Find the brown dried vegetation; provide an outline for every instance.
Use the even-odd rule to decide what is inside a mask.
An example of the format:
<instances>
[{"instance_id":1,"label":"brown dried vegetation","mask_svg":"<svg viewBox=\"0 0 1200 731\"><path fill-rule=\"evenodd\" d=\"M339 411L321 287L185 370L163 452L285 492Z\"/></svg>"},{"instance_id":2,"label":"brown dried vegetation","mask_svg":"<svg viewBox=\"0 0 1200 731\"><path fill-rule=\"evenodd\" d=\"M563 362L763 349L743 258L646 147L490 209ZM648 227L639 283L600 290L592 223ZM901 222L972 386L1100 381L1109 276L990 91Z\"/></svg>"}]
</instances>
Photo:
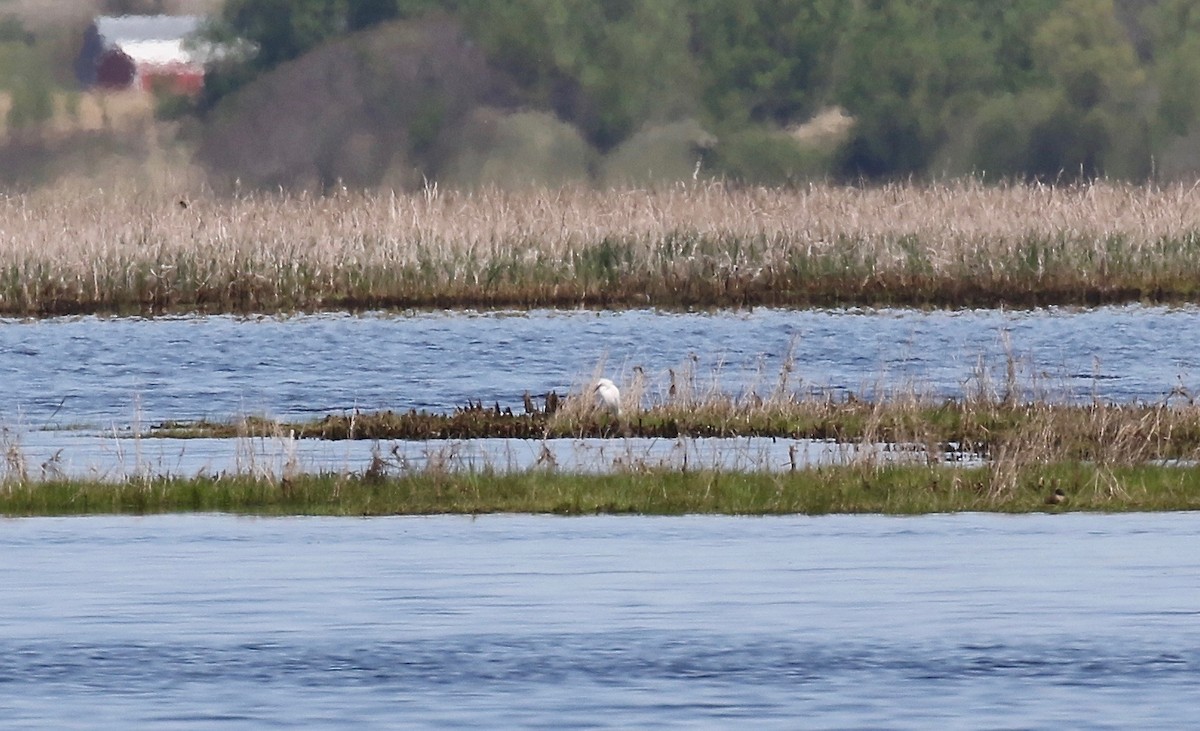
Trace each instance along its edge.
<instances>
[{"instance_id":1,"label":"brown dried vegetation","mask_svg":"<svg viewBox=\"0 0 1200 731\"><path fill-rule=\"evenodd\" d=\"M870 400L850 395L835 397L815 391L799 393L788 384L786 366L775 388L764 394L753 390L735 397L710 388L697 388L694 373L672 371L670 383L656 398L643 397L648 390L640 371L626 384L622 416L615 420L597 408L594 401L580 394L531 398L524 413L473 402L446 415L413 411L330 415L312 422L282 423L260 417L229 424L197 423L160 425L151 436L271 436L285 433L300 437L332 439L396 439L419 440L494 438L538 439L596 437L772 437L827 440L857 447L848 461L867 475L896 462L878 459L880 449L897 448L934 470L963 459L985 465L986 479L973 488L996 496L1027 486L1030 478L1054 466L1088 464L1089 473L1103 479L1120 469L1149 465L1186 465L1200 461L1200 407L1182 390L1157 403L1112 404L1096 400L1081 402L1017 399L1021 384L1007 383L1001 393L990 390L984 378L963 397L937 399L912 390L886 393ZM561 403L551 411L540 404Z\"/></svg>"},{"instance_id":2,"label":"brown dried vegetation","mask_svg":"<svg viewBox=\"0 0 1200 731\"><path fill-rule=\"evenodd\" d=\"M66 313L267 312L428 307L669 307L775 305L1027 306L1135 301L1200 302L1200 192L1186 187L1141 187L1102 182L1078 186L986 186L964 183L856 188L821 185L795 190L740 188L711 184L648 190L441 191L435 188L413 194L340 192L326 197L257 194L231 198L192 197L181 207L177 196L112 190L59 189L0 198L0 313L35 316Z\"/></svg>"}]
</instances>

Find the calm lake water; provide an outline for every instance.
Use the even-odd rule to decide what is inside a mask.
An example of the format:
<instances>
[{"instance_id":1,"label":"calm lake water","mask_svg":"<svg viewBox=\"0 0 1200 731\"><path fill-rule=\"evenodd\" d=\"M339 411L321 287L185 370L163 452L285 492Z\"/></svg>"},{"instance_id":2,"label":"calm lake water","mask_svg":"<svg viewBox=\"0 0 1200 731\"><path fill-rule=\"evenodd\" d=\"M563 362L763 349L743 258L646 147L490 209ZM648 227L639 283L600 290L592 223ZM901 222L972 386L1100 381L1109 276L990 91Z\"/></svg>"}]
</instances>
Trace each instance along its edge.
<instances>
[{"instance_id":1,"label":"calm lake water","mask_svg":"<svg viewBox=\"0 0 1200 731\"><path fill-rule=\"evenodd\" d=\"M743 312L700 313L556 311L480 314L448 313L355 316L327 315L271 319L212 317L143 320L82 318L0 323L0 421L23 430L78 426L95 430L170 419L228 419L253 412L284 418L360 409L423 409L446 412L472 398L520 410L523 394L578 388L599 366L621 383L640 365L658 391L666 389L668 369L696 369L700 388L769 393L778 382L781 365L790 348L796 362L790 388L864 392L909 386L945 395L960 395L983 364L1000 388L1004 378L1007 351L1013 353L1022 382L1049 397L1160 400L1178 384L1200 392L1200 354L1193 336L1200 331L1200 309L1123 307L1085 310L919 312L911 310L797 311L759 309Z\"/></svg>"},{"instance_id":2,"label":"calm lake water","mask_svg":"<svg viewBox=\"0 0 1200 731\"><path fill-rule=\"evenodd\" d=\"M349 519L243 519L220 516L0 520L0 716L6 729L518 728L591 729L667 728L870 729L1184 728L1193 725L1200 697L1200 530L1195 514L1007 516L965 515L908 518L841 516L814 518L560 518L527 516Z\"/></svg>"}]
</instances>

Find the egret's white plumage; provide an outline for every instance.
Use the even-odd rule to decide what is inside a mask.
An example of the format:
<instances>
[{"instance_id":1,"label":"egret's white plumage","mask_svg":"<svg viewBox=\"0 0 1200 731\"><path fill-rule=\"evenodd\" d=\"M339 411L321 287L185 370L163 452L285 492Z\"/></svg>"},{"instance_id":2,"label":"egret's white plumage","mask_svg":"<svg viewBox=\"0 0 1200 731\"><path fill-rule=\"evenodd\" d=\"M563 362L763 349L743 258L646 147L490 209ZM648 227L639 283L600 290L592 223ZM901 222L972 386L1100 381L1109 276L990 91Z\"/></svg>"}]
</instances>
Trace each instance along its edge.
<instances>
[{"instance_id":1,"label":"egret's white plumage","mask_svg":"<svg viewBox=\"0 0 1200 731\"><path fill-rule=\"evenodd\" d=\"M596 383L594 390L600 406L606 410L614 417L620 417L621 413L620 398L620 392L616 385L608 378L601 378Z\"/></svg>"}]
</instances>

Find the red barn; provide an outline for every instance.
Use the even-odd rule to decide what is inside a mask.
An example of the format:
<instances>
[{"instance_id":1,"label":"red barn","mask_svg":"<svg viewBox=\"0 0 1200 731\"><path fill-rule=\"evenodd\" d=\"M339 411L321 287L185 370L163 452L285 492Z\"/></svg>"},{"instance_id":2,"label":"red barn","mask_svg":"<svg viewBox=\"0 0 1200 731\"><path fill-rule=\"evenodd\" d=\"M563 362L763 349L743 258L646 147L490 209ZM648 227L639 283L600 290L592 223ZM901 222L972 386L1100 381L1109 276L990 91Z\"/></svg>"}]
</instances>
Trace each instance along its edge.
<instances>
[{"instance_id":1,"label":"red barn","mask_svg":"<svg viewBox=\"0 0 1200 731\"><path fill-rule=\"evenodd\" d=\"M86 32L75 66L77 79L84 88L162 90L184 94L196 94L202 89L204 78L204 65L210 52L206 43L192 40L201 28L202 20L199 16L102 16L95 19Z\"/></svg>"}]
</instances>

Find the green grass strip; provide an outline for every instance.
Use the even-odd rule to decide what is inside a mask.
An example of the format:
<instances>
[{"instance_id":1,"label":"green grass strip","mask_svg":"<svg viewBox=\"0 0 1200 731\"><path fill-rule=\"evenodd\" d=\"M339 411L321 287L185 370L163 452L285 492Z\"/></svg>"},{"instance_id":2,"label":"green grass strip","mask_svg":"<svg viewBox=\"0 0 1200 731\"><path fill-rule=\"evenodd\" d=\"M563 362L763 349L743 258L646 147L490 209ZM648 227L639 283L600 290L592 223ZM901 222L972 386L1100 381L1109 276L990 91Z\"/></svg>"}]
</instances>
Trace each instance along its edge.
<instances>
[{"instance_id":1,"label":"green grass strip","mask_svg":"<svg viewBox=\"0 0 1200 731\"><path fill-rule=\"evenodd\" d=\"M463 472L430 472L398 476L344 475L303 475L281 480L256 479L248 476L138 479L116 483L74 480L11 482L0 485L0 515L23 516L213 512L261 515L326 515L349 516L503 513L680 515L685 514L747 515L865 513L902 515L968 511L1023 513L1045 511L1171 511L1200 509L1200 469L1169 466L1102 467L1082 462L1027 467L1014 475L989 467L901 466L880 468L856 466L805 469L790 473L654 472L584 475L536 471L517 473Z\"/></svg>"}]
</instances>

